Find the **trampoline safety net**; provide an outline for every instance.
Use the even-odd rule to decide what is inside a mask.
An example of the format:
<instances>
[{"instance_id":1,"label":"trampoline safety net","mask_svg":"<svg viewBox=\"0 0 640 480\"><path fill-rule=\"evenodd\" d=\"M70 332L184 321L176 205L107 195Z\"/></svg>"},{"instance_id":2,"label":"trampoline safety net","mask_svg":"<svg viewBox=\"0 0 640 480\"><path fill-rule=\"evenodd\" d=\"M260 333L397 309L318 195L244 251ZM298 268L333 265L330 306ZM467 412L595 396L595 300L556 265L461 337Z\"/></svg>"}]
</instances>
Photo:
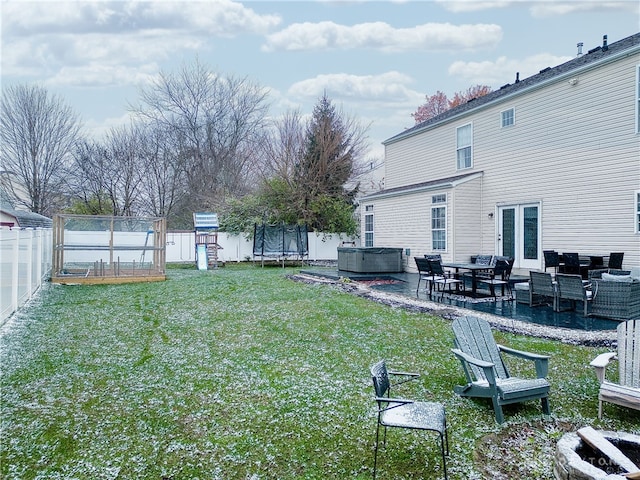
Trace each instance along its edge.
<instances>
[{"instance_id":1,"label":"trampoline safety net","mask_svg":"<svg viewBox=\"0 0 640 480\"><path fill-rule=\"evenodd\" d=\"M263 257L274 257L283 258L293 256L302 258L308 255L308 234L306 225L261 225L255 224L254 229L254 234L253 255Z\"/></svg>"}]
</instances>

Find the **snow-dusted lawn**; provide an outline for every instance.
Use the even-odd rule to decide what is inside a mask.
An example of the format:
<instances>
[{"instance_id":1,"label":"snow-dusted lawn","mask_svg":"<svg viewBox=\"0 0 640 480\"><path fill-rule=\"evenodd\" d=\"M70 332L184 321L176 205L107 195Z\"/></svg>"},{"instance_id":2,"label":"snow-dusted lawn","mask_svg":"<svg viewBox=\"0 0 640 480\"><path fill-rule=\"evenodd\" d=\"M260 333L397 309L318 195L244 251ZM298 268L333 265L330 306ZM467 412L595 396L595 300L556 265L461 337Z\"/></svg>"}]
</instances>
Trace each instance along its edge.
<instances>
[{"instance_id":1,"label":"snow-dusted lawn","mask_svg":"<svg viewBox=\"0 0 640 480\"><path fill-rule=\"evenodd\" d=\"M447 409L451 451L448 466L451 479L483 478L474 465L475 444L486 434L500 432L488 404L456 397L452 386L462 380L462 371L449 351L453 339L448 320L385 306L345 293L329 285L308 285L285 278L298 270L231 265L216 271L170 270L166 283L107 286L46 286L35 301L1 328L1 478L6 479L314 479L371 478L376 415L368 366L384 357L392 368L422 372L422 378L396 390L395 395L443 402ZM553 354L549 376L553 387L551 406L555 417L577 424L639 432L640 414L608 405L603 423L597 422L597 383L588 363L601 349L573 346L545 340L495 333L501 342L517 348ZM437 442L428 434L389 430L387 448L380 453L379 479L442 478ZM509 425L542 419L538 402L505 410ZM548 470L537 478L552 478L550 460L527 457L526 449L521 463ZM556 440L542 430L536 439Z\"/></svg>"}]
</instances>

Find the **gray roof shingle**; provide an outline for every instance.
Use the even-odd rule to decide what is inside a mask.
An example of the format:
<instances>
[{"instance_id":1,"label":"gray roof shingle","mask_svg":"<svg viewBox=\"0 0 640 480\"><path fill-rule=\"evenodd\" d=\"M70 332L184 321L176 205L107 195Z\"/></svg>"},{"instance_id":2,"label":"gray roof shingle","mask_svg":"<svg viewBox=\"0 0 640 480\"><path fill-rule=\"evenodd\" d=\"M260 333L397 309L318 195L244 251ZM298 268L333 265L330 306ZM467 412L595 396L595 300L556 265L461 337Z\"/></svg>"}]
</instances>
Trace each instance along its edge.
<instances>
[{"instance_id":1,"label":"gray roof shingle","mask_svg":"<svg viewBox=\"0 0 640 480\"><path fill-rule=\"evenodd\" d=\"M640 32L604 47L599 46L590 50L585 54L552 68L545 68L537 74L512 84L508 84L486 95L471 100L412 127L382 142L385 145L396 141L460 115L466 112L495 102L506 96L511 96L519 91L526 90L538 84L542 84L556 77L560 77L582 68L640 45Z\"/></svg>"}]
</instances>

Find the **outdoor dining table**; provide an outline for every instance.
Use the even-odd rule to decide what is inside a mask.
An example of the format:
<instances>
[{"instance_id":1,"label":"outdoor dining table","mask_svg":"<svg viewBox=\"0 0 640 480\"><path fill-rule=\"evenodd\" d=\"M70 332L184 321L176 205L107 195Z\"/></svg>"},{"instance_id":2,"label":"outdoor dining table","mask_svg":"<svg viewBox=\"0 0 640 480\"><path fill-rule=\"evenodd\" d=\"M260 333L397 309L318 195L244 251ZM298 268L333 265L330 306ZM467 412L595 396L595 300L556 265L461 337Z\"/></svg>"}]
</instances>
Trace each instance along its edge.
<instances>
[{"instance_id":1,"label":"outdoor dining table","mask_svg":"<svg viewBox=\"0 0 640 480\"><path fill-rule=\"evenodd\" d=\"M472 287L471 294L474 298L477 293L477 273L480 271L485 271L489 272L494 270L494 266L472 263L468 262L458 263L454 262L452 263L442 263L442 267L453 268L455 269L456 278L459 274L459 270L467 270L471 272L472 280Z\"/></svg>"}]
</instances>

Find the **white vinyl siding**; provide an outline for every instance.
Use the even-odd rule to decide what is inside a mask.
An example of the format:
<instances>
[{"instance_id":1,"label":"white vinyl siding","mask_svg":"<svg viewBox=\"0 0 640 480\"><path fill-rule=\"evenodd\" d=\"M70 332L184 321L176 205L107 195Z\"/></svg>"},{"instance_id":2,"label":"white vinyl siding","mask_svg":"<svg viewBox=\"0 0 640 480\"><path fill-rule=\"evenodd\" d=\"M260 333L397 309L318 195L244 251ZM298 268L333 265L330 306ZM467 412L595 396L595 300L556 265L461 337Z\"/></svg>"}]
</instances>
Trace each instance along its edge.
<instances>
[{"instance_id":1,"label":"white vinyl siding","mask_svg":"<svg viewBox=\"0 0 640 480\"><path fill-rule=\"evenodd\" d=\"M487 216L500 205L534 203L540 204L541 249L575 250L584 254L608 254L613 249L628 252L630 262L640 263L639 227L640 220L637 203L630 200L630 192L637 192L640 181L638 134L640 118L640 70L638 54L618 58L613 62L580 72L578 83L571 85L566 77L479 110L464 115L464 120L449 121L385 145L385 187L389 189L450 177L462 173L452 161L452 151L457 148L456 127L473 124L472 166L468 173L483 172L481 187L462 204L458 187L449 192L447 254L452 260L463 261L470 254L491 252L495 247L497 235L495 220ZM376 211L376 243L383 237L388 246L405 245L409 240L404 232L414 232L412 251L428 253L431 246L430 193L385 200L385 212ZM517 99L517 128L501 129L500 114L514 104Z\"/></svg>"},{"instance_id":2,"label":"white vinyl siding","mask_svg":"<svg viewBox=\"0 0 640 480\"><path fill-rule=\"evenodd\" d=\"M636 233L640 233L640 190L639 190L635 192L635 228Z\"/></svg>"}]
</instances>

